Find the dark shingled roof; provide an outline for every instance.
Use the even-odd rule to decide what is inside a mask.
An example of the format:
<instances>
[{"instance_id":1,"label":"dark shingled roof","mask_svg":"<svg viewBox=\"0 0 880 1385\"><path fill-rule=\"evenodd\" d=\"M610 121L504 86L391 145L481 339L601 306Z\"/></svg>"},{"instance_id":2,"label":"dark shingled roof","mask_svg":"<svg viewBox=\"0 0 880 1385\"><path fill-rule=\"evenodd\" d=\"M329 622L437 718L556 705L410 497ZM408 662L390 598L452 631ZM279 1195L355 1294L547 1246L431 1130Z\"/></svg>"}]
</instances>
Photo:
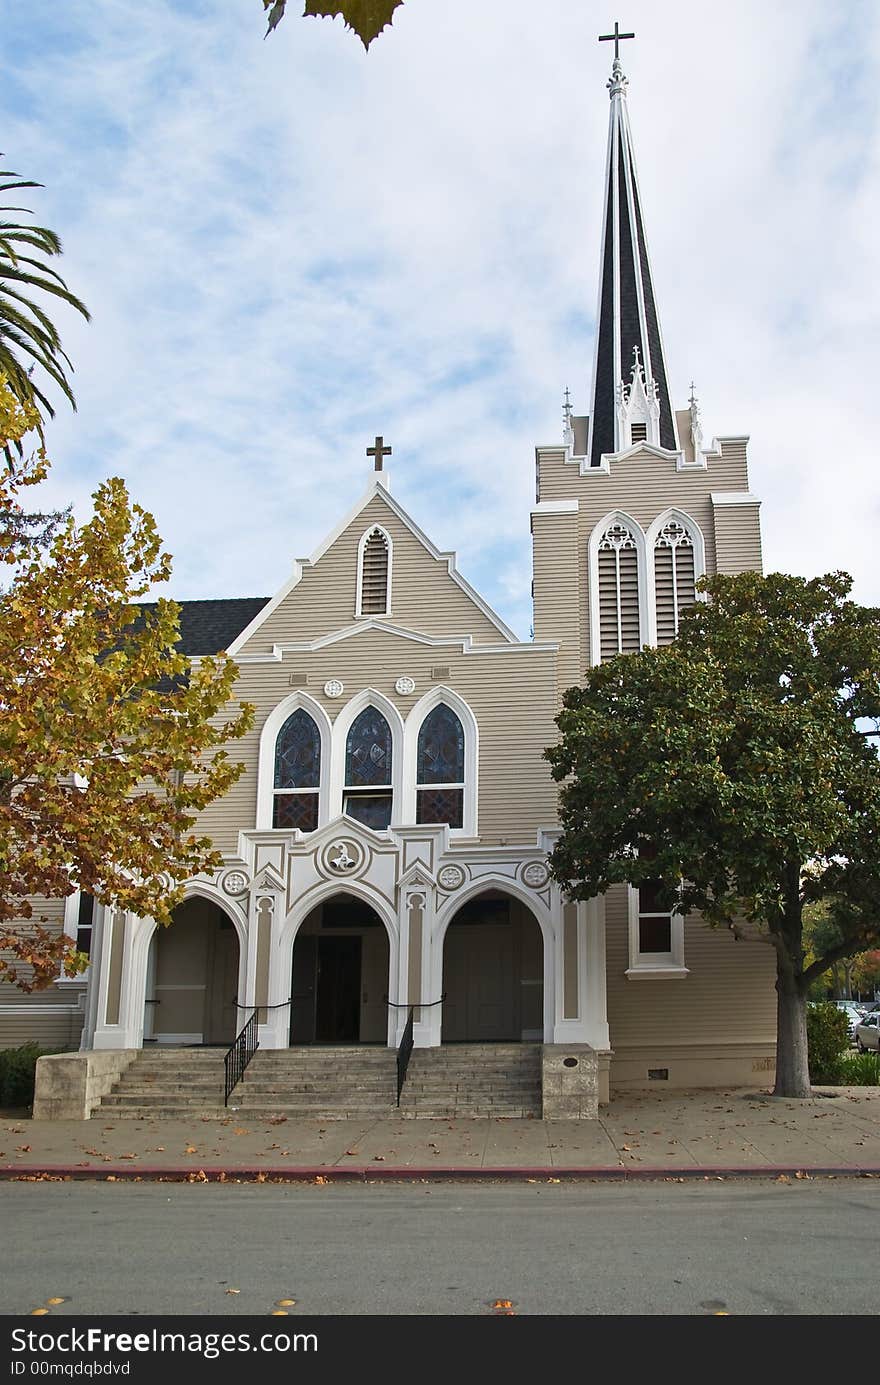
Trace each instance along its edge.
<instances>
[{"instance_id":1,"label":"dark shingled roof","mask_svg":"<svg viewBox=\"0 0 880 1385\"><path fill-rule=\"evenodd\" d=\"M263 608L271 598L256 598L206 599L179 602L181 638L176 647L189 656L215 654L225 650ZM144 609L154 609L154 603L143 603Z\"/></svg>"}]
</instances>

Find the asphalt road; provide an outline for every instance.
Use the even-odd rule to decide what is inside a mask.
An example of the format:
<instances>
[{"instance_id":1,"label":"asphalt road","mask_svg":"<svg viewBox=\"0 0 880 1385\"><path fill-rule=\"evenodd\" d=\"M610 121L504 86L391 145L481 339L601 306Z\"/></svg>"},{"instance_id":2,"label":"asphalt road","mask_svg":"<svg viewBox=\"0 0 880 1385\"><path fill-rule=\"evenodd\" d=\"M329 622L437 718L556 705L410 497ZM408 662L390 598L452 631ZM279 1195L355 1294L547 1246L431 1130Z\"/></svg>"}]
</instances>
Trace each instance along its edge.
<instances>
[{"instance_id":1,"label":"asphalt road","mask_svg":"<svg viewBox=\"0 0 880 1385\"><path fill-rule=\"evenodd\" d=\"M0 1184L4 1252L0 1313L28 1314L52 1297L63 1298L50 1315L269 1314L279 1299L296 1299L289 1314L481 1315L498 1299L508 1299L521 1315L730 1315L877 1314L876 1246L880 1235L880 1181L816 1180L786 1183L405 1185L379 1186Z\"/></svg>"}]
</instances>

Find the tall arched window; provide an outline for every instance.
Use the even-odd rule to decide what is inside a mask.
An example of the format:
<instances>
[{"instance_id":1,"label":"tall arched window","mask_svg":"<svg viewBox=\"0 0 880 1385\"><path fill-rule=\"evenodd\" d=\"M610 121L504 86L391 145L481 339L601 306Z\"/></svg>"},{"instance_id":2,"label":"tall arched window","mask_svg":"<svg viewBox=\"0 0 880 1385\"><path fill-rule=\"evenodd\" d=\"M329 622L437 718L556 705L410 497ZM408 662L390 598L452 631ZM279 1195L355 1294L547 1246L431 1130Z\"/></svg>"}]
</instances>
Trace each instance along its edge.
<instances>
[{"instance_id":1,"label":"tall arched window","mask_svg":"<svg viewBox=\"0 0 880 1385\"><path fill-rule=\"evenodd\" d=\"M637 652L641 646L638 548L634 534L623 521L617 520L608 526L598 544L598 590L600 657L603 661L619 653Z\"/></svg>"},{"instance_id":2,"label":"tall arched window","mask_svg":"<svg viewBox=\"0 0 880 1385\"><path fill-rule=\"evenodd\" d=\"M695 601L695 553L693 540L687 529L676 519L670 519L657 535L654 547L654 562L656 605L657 643L663 645L670 643L678 633L680 615L683 609Z\"/></svg>"},{"instance_id":3,"label":"tall arched window","mask_svg":"<svg viewBox=\"0 0 880 1385\"><path fill-rule=\"evenodd\" d=\"M298 828L303 831L312 831L317 827L320 774L320 736L317 725L311 716L300 707L286 720L277 737L275 749L273 819L273 828Z\"/></svg>"},{"instance_id":4,"label":"tall arched window","mask_svg":"<svg viewBox=\"0 0 880 1385\"><path fill-rule=\"evenodd\" d=\"M386 532L378 526L365 534L360 543L358 585L358 614L366 615L387 614L390 608L390 540Z\"/></svg>"},{"instance_id":5,"label":"tall arched window","mask_svg":"<svg viewBox=\"0 0 880 1385\"><path fill-rule=\"evenodd\" d=\"M393 795L392 786L392 763L393 749L391 729L385 717L374 706L367 706L356 718L349 729L346 744L343 811L354 819L376 830L387 828L391 820Z\"/></svg>"},{"instance_id":6,"label":"tall arched window","mask_svg":"<svg viewBox=\"0 0 880 1385\"><path fill-rule=\"evenodd\" d=\"M462 724L456 713L444 703L439 703L426 717L419 730L417 753L417 823L448 823L451 828L462 828L465 769L465 744Z\"/></svg>"}]
</instances>

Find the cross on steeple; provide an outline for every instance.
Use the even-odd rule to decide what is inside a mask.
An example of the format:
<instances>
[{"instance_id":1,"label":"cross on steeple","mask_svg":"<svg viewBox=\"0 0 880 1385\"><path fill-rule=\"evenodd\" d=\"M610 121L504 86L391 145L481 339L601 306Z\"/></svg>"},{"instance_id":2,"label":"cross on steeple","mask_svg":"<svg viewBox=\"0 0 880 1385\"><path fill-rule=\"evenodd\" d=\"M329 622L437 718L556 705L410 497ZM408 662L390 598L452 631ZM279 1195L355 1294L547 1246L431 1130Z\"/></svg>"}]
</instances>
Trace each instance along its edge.
<instances>
[{"instance_id":1,"label":"cross on steeple","mask_svg":"<svg viewBox=\"0 0 880 1385\"><path fill-rule=\"evenodd\" d=\"M635 38L635 33L629 33L621 34L619 31L619 22L615 21L614 33L607 35L599 36L598 41L614 41L615 45L615 62L619 62L619 42L627 39L631 39Z\"/></svg>"},{"instance_id":2,"label":"cross on steeple","mask_svg":"<svg viewBox=\"0 0 880 1385\"><path fill-rule=\"evenodd\" d=\"M374 446L366 448L366 455L371 456L375 458L374 471L379 472L383 471L383 457L391 454L393 449L389 446L383 446L384 440L381 435L376 435Z\"/></svg>"}]
</instances>

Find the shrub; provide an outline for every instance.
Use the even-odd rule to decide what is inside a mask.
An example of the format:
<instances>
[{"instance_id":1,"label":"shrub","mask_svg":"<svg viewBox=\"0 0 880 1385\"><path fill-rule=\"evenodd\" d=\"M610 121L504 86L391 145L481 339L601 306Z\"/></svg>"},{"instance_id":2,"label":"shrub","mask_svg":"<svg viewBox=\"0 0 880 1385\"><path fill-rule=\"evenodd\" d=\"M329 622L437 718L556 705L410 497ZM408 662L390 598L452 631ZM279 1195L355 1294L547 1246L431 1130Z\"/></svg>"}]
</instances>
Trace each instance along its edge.
<instances>
[{"instance_id":1,"label":"shrub","mask_svg":"<svg viewBox=\"0 0 880 1385\"><path fill-rule=\"evenodd\" d=\"M880 1054L872 1052L847 1054L843 1055L840 1080L844 1085L867 1086L873 1086L880 1085Z\"/></svg>"},{"instance_id":2,"label":"shrub","mask_svg":"<svg viewBox=\"0 0 880 1385\"><path fill-rule=\"evenodd\" d=\"M32 1105L34 1098L35 1070L37 1060L40 1056L61 1051L55 1048L42 1048L35 1042L29 1042L17 1048L0 1049L0 1107L19 1107Z\"/></svg>"},{"instance_id":3,"label":"shrub","mask_svg":"<svg viewBox=\"0 0 880 1385\"><path fill-rule=\"evenodd\" d=\"M811 1082L822 1084L840 1083L845 1053L850 1043L848 1021L845 1012L832 1002L824 1001L812 1003L807 1006L807 1028L809 1073Z\"/></svg>"}]
</instances>

